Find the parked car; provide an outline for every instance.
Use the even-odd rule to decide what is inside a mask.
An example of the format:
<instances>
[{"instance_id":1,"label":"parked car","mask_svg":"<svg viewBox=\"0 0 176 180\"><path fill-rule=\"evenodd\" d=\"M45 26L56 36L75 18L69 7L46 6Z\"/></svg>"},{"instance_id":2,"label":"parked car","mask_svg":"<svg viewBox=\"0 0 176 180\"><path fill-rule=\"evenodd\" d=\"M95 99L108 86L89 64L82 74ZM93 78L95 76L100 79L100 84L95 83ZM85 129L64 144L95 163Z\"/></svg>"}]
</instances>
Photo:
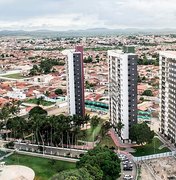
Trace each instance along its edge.
<instances>
[{"instance_id":1,"label":"parked car","mask_svg":"<svg viewBox=\"0 0 176 180\"><path fill-rule=\"evenodd\" d=\"M130 160L126 157L125 157L120 160L124 161L128 161Z\"/></svg>"},{"instance_id":2,"label":"parked car","mask_svg":"<svg viewBox=\"0 0 176 180\"><path fill-rule=\"evenodd\" d=\"M125 180L132 180L133 178L133 176L131 175L126 175L122 178Z\"/></svg>"},{"instance_id":3,"label":"parked car","mask_svg":"<svg viewBox=\"0 0 176 180\"><path fill-rule=\"evenodd\" d=\"M127 158L127 156L123 154L118 154L118 157L121 159Z\"/></svg>"},{"instance_id":4,"label":"parked car","mask_svg":"<svg viewBox=\"0 0 176 180\"><path fill-rule=\"evenodd\" d=\"M123 161L122 164L125 165L129 163L129 161Z\"/></svg>"},{"instance_id":5,"label":"parked car","mask_svg":"<svg viewBox=\"0 0 176 180\"><path fill-rule=\"evenodd\" d=\"M123 167L133 167L133 164L125 163L124 162Z\"/></svg>"},{"instance_id":6,"label":"parked car","mask_svg":"<svg viewBox=\"0 0 176 180\"><path fill-rule=\"evenodd\" d=\"M132 171L133 169L134 168L130 166L126 166L126 164L123 168L124 171Z\"/></svg>"}]
</instances>

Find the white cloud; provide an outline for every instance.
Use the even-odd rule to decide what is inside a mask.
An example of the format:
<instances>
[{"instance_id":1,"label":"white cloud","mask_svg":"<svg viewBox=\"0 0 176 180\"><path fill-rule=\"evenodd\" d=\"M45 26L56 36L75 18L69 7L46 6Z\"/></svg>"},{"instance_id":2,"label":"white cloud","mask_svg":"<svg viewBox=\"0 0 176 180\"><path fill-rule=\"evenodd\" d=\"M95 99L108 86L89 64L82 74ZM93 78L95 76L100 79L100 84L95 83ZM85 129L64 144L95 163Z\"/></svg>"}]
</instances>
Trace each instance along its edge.
<instances>
[{"instance_id":1,"label":"white cloud","mask_svg":"<svg viewBox=\"0 0 176 180\"><path fill-rule=\"evenodd\" d=\"M0 29L23 29L28 30L35 29L41 29L41 28L57 30L77 29L81 29L99 27L117 28L126 27L154 28L166 28L164 27L176 28L176 5L175 0L88 0L36 0L0 0Z\"/></svg>"},{"instance_id":2,"label":"white cloud","mask_svg":"<svg viewBox=\"0 0 176 180\"><path fill-rule=\"evenodd\" d=\"M12 29L18 29L31 30L35 30L43 28L53 30L63 30L76 29L94 27L99 27L97 26L103 27L103 22L100 21L96 16L92 15L88 16L84 16L81 14L68 14L64 15L61 15L47 16L32 18L25 20L15 21L11 22L5 21L0 21L0 27L3 29L7 29L5 28Z\"/></svg>"}]
</instances>

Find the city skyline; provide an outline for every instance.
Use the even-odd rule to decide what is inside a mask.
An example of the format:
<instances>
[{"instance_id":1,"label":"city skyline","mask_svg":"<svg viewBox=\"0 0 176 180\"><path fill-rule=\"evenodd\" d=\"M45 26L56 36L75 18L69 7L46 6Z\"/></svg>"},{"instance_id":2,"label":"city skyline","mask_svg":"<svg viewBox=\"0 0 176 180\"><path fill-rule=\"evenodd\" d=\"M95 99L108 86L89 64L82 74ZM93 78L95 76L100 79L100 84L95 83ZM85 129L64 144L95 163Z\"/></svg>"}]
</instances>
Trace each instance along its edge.
<instances>
[{"instance_id":1,"label":"city skyline","mask_svg":"<svg viewBox=\"0 0 176 180\"><path fill-rule=\"evenodd\" d=\"M92 28L108 28L112 29L121 28L119 29L128 28L175 28L175 13L176 5L174 0L164 1L166 0L155 0L151 1L143 0L121 0L115 1L99 0L82 1L78 0L76 3L72 0L41 0L37 1L37 3L33 0L29 1L15 0L0 0L0 30L35 30L44 29L60 31L73 29L74 30Z\"/></svg>"}]
</instances>

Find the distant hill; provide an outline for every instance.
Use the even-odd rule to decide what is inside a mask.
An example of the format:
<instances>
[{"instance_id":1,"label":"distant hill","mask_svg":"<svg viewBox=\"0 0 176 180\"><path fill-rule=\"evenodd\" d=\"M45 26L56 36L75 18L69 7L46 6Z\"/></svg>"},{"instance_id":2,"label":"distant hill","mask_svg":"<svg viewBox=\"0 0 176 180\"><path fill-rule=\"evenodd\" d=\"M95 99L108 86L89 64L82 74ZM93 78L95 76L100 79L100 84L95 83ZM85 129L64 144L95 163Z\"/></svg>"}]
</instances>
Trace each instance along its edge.
<instances>
[{"instance_id":1,"label":"distant hill","mask_svg":"<svg viewBox=\"0 0 176 180\"><path fill-rule=\"evenodd\" d=\"M4 30L0 31L0 36L21 36L40 37L53 37L51 38L58 37L70 37L89 36L99 36L118 35L126 35L145 34L174 34L176 33L176 29L139 29L135 28L117 29L98 28L94 28L90 29L82 30L77 30L59 31L44 30L28 31L18 30L14 31L8 30Z\"/></svg>"}]
</instances>

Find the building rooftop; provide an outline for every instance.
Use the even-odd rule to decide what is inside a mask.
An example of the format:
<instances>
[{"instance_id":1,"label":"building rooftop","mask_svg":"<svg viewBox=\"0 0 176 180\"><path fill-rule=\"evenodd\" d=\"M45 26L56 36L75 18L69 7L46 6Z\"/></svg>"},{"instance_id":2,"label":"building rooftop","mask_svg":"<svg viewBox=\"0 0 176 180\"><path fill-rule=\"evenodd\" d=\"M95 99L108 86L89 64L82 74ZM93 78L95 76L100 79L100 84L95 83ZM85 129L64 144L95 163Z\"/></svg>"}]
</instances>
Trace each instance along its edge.
<instances>
[{"instance_id":1,"label":"building rooftop","mask_svg":"<svg viewBox=\"0 0 176 180\"><path fill-rule=\"evenodd\" d=\"M160 53L158 53L162 56L165 56L169 58L176 58L176 51L160 51Z\"/></svg>"},{"instance_id":2,"label":"building rooftop","mask_svg":"<svg viewBox=\"0 0 176 180\"><path fill-rule=\"evenodd\" d=\"M108 55L116 56L119 55L137 55L134 53L126 53L122 50L108 50Z\"/></svg>"}]
</instances>

